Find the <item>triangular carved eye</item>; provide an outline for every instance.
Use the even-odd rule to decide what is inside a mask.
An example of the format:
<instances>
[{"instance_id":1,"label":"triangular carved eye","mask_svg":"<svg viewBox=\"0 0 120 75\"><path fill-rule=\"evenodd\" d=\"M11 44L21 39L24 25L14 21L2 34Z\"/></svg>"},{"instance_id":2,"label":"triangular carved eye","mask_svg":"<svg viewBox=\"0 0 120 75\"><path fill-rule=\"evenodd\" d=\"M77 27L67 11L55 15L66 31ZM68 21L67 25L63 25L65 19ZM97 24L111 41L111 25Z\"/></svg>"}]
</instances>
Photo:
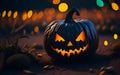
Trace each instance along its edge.
<instances>
[{"instance_id":1,"label":"triangular carved eye","mask_svg":"<svg viewBox=\"0 0 120 75\"><path fill-rule=\"evenodd\" d=\"M59 41L63 41L64 42L65 41L63 37L62 37L58 34L56 33L55 39L55 43L57 41L61 42Z\"/></svg>"},{"instance_id":2,"label":"triangular carved eye","mask_svg":"<svg viewBox=\"0 0 120 75\"><path fill-rule=\"evenodd\" d=\"M85 35L85 31L83 29L82 31L78 36L75 41L81 41L79 40L84 41L85 41L86 37Z\"/></svg>"}]
</instances>

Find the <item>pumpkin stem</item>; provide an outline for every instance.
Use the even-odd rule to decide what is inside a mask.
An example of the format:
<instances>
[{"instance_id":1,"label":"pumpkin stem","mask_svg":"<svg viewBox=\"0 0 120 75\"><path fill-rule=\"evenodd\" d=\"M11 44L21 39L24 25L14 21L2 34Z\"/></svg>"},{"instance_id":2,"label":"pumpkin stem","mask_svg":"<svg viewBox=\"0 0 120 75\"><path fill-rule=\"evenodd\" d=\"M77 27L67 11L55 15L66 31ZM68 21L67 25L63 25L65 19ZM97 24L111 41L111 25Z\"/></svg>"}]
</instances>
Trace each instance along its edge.
<instances>
[{"instance_id":1,"label":"pumpkin stem","mask_svg":"<svg viewBox=\"0 0 120 75\"><path fill-rule=\"evenodd\" d=\"M78 9L76 8L72 8L68 13L65 20L65 23L68 23L70 21L74 21L73 19L73 15L76 11L76 15L79 16L80 14Z\"/></svg>"}]
</instances>

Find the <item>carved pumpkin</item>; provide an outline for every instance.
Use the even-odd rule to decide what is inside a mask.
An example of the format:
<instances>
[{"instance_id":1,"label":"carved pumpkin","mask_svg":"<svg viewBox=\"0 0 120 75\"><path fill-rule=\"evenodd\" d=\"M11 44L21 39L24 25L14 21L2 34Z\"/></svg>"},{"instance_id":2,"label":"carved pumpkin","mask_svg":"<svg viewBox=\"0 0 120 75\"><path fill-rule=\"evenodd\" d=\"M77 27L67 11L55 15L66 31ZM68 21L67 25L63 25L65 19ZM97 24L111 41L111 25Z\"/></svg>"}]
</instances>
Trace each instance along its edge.
<instances>
[{"instance_id":1,"label":"carved pumpkin","mask_svg":"<svg viewBox=\"0 0 120 75\"><path fill-rule=\"evenodd\" d=\"M67 15L65 20L57 20L52 22L47 26L45 31L44 34L44 45L46 50L48 54L49 55L54 58L57 59L62 59L66 58L68 59L72 58L72 59L83 56L86 56L94 53L98 46L98 36L95 28L93 23L89 20L84 19L80 20L74 20L72 19L72 15L73 15L75 11L78 16L79 14L79 13L78 9L74 8L70 10Z\"/></svg>"}]
</instances>

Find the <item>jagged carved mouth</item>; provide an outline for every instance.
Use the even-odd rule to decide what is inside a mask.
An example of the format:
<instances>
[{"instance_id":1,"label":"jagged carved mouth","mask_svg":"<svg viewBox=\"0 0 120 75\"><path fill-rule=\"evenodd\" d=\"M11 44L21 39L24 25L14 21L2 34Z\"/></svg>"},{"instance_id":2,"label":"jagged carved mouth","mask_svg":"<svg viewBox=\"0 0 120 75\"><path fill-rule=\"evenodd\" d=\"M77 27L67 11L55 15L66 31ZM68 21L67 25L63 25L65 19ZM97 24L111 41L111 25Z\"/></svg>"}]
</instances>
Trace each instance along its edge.
<instances>
[{"instance_id":1,"label":"jagged carved mouth","mask_svg":"<svg viewBox=\"0 0 120 75\"><path fill-rule=\"evenodd\" d=\"M77 48L73 49L66 50L64 49L60 49L52 47L52 49L58 53L59 53L63 56L67 55L69 58L71 54L73 55L77 54L78 55L82 52L86 51L88 47L88 44L82 48L76 49Z\"/></svg>"}]
</instances>

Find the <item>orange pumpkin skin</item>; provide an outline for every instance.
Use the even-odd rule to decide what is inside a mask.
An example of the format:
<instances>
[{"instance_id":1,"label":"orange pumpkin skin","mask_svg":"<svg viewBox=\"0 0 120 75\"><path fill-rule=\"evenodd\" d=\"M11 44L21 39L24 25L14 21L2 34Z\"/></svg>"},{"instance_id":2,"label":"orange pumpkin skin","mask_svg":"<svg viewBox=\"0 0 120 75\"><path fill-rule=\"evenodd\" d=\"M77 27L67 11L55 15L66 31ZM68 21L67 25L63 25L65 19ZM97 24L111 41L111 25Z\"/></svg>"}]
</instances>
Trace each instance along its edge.
<instances>
[{"instance_id":1,"label":"orange pumpkin skin","mask_svg":"<svg viewBox=\"0 0 120 75\"><path fill-rule=\"evenodd\" d=\"M74 20L73 21L72 16L75 11L78 16L79 14L79 13L78 9L74 8L72 10L71 9L67 15L65 20L57 20L50 23L46 28L44 34L44 45L45 49L49 56L50 56L55 59L62 60L60 59L64 60L69 59L67 60L72 59L78 59L82 57L89 56L95 53L96 50L98 46L98 36L95 28L93 23L89 20L85 19L79 20Z\"/></svg>"}]
</instances>

